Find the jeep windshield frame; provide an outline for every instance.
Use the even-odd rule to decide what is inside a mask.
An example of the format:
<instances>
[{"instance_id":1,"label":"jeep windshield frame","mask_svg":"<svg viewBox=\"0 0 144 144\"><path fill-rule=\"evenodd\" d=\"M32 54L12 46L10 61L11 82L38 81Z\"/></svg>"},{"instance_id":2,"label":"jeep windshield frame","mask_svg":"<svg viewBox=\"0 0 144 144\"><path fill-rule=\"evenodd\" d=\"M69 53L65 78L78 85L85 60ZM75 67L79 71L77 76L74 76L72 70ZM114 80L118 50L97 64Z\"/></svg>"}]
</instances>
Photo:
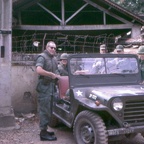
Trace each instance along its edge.
<instances>
[{"instance_id":1,"label":"jeep windshield frame","mask_svg":"<svg viewBox=\"0 0 144 144\"><path fill-rule=\"evenodd\" d=\"M138 62L138 58L137 55L131 54L83 54L73 54L69 56L68 61L68 67L69 73L70 85L71 87L75 87L84 86L82 87L88 86L109 85L114 85L137 84L141 82L141 75L139 66Z\"/></svg>"}]
</instances>

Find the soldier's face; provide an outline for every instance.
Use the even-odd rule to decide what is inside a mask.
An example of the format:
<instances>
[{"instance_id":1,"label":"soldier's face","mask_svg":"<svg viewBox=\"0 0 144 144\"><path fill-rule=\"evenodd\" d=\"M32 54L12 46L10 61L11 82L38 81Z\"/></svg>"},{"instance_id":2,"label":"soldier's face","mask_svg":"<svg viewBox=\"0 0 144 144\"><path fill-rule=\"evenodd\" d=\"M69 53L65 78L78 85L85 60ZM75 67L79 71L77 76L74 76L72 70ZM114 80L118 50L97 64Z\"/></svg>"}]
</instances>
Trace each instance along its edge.
<instances>
[{"instance_id":1,"label":"soldier's face","mask_svg":"<svg viewBox=\"0 0 144 144\"><path fill-rule=\"evenodd\" d=\"M50 43L49 46L48 44L46 48L51 55L55 55L56 53L56 45L54 43Z\"/></svg>"},{"instance_id":2,"label":"soldier's face","mask_svg":"<svg viewBox=\"0 0 144 144\"><path fill-rule=\"evenodd\" d=\"M62 59L61 61L63 65L67 65L67 59Z\"/></svg>"},{"instance_id":3,"label":"soldier's face","mask_svg":"<svg viewBox=\"0 0 144 144\"><path fill-rule=\"evenodd\" d=\"M100 53L103 54L107 53L107 50L106 49L102 49L101 48Z\"/></svg>"},{"instance_id":4,"label":"soldier's face","mask_svg":"<svg viewBox=\"0 0 144 144\"><path fill-rule=\"evenodd\" d=\"M124 54L124 51L122 50L116 50L116 53L119 54Z\"/></svg>"}]
</instances>

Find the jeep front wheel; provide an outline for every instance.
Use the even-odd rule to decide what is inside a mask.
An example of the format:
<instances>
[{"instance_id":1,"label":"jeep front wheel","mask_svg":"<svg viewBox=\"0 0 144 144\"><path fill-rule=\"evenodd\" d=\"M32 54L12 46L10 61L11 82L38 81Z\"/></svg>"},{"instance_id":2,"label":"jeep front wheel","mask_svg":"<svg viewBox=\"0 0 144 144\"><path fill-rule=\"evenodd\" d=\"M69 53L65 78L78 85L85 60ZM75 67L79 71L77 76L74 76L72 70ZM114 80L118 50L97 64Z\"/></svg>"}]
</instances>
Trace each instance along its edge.
<instances>
[{"instance_id":1,"label":"jeep front wheel","mask_svg":"<svg viewBox=\"0 0 144 144\"><path fill-rule=\"evenodd\" d=\"M98 115L92 112L88 111L83 111L79 114L78 115L75 120L74 125L73 131L75 139L77 144L108 144L108 136L107 134L105 125L101 117Z\"/></svg>"}]
</instances>

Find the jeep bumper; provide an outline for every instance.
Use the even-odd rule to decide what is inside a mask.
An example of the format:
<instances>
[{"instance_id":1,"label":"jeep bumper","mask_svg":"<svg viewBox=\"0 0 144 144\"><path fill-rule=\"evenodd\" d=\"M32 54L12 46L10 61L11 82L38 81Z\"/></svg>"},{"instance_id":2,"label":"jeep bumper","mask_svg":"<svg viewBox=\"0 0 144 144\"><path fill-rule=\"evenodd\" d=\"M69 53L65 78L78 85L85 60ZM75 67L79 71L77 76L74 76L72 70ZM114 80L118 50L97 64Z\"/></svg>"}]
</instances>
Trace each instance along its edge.
<instances>
[{"instance_id":1,"label":"jeep bumper","mask_svg":"<svg viewBox=\"0 0 144 144\"><path fill-rule=\"evenodd\" d=\"M108 136L113 136L126 134L135 133L139 133L144 132L144 126L136 126L134 127L124 128L120 128L111 130L107 130L108 134Z\"/></svg>"}]
</instances>

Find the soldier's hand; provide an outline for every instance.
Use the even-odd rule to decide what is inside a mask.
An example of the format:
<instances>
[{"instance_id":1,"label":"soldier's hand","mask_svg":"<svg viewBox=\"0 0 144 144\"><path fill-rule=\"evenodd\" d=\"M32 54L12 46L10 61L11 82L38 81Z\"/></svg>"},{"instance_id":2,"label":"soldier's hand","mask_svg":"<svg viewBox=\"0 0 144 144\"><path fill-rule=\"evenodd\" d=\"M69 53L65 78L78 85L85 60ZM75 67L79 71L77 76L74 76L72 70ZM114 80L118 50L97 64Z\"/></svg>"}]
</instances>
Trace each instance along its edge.
<instances>
[{"instance_id":1,"label":"soldier's hand","mask_svg":"<svg viewBox=\"0 0 144 144\"><path fill-rule=\"evenodd\" d=\"M60 75L55 74L56 78L59 79Z\"/></svg>"},{"instance_id":2,"label":"soldier's hand","mask_svg":"<svg viewBox=\"0 0 144 144\"><path fill-rule=\"evenodd\" d=\"M53 79L59 78L59 75L53 73L51 77Z\"/></svg>"}]
</instances>

